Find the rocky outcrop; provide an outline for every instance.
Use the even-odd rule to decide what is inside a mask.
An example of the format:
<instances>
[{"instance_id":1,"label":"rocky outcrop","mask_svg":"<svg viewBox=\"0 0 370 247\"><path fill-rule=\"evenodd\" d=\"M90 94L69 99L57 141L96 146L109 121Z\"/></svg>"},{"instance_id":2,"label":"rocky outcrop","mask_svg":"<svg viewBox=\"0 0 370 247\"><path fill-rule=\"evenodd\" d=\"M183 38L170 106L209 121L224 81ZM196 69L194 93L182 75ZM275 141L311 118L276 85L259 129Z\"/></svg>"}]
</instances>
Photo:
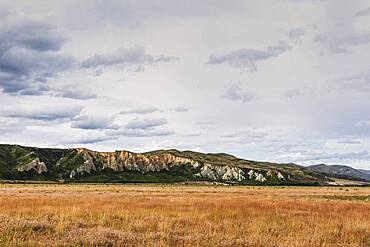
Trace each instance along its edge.
<instances>
[{"instance_id":1,"label":"rocky outcrop","mask_svg":"<svg viewBox=\"0 0 370 247\"><path fill-rule=\"evenodd\" d=\"M209 179L214 180L223 180L228 181L235 180L240 181L245 180L244 173L240 168L227 166L220 166L209 164L204 164L201 168L200 172L194 175L197 177L200 177Z\"/></svg>"},{"instance_id":2,"label":"rocky outcrop","mask_svg":"<svg viewBox=\"0 0 370 247\"><path fill-rule=\"evenodd\" d=\"M237 167L229 166L222 166L210 164L203 164L192 159L177 156L170 153L150 154L139 154L126 151L104 152L95 152L85 149L76 149L78 153L83 154L84 159L84 163L70 173L70 178L73 178L77 175L89 174L93 171L98 171L93 161L101 160L103 164L101 170L110 169L116 172L129 171L138 171L143 173L150 172L170 171L173 168L177 166L186 166L200 171L193 176L214 180L220 180L229 181L233 180L240 181L245 180L244 171Z\"/></svg>"},{"instance_id":3,"label":"rocky outcrop","mask_svg":"<svg viewBox=\"0 0 370 247\"><path fill-rule=\"evenodd\" d=\"M252 170L251 169L248 173L249 177L249 179L254 179L255 181L264 182L267 180L262 173L259 173Z\"/></svg>"},{"instance_id":4,"label":"rocky outcrop","mask_svg":"<svg viewBox=\"0 0 370 247\"><path fill-rule=\"evenodd\" d=\"M193 169L198 172L193 174L194 177L199 178L203 178L208 180L223 181L237 181L252 180L260 182L266 182L270 178L285 179L283 175L277 171L267 171L266 176L261 172L251 170L247 173L238 167L229 165L217 165L209 163L204 163L188 158L178 156L168 152L158 153L134 153L127 151L103 152L96 152L85 149L76 149L78 154L83 154L84 163L70 172L70 178L73 178L78 175L90 174L93 172L111 169L116 172L131 171L138 171L142 173L152 172L169 171L178 166L185 166ZM96 164L98 161L103 165L99 168L97 168Z\"/></svg>"},{"instance_id":5,"label":"rocky outcrop","mask_svg":"<svg viewBox=\"0 0 370 247\"><path fill-rule=\"evenodd\" d=\"M19 166L17 170L20 172L27 172L32 170L38 173L39 174L41 174L48 171L46 164L43 162L37 157L38 158L36 158L29 162L20 166Z\"/></svg>"},{"instance_id":6,"label":"rocky outcrop","mask_svg":"<svg viewBox=\"0 0 370 247\"><path fill-rule=\"evenodd\" d=\"M266 176L271 178L275 178L279 180L286 180L282 173L280 171L270 170L266 173Z\"/></svg>"},{"instance_id":7,"label":"rocky outcrop","mask_svg":"<svg viewBox=\"0 0 370 247\"><path fill-rule=\"evenodd\" d=\"M91 175L91 171L97 171L96 167L94 163L94 156L92 152L86 149L77 149L77 151L78 153L83 155L84 159L84 163L77 168L76 170L72 170L70 173L70 178L72 178L76 176L77 175L82 175L86 173Z\"/></svg>"},{"instance_id":8,"label":"rocky outcrop","mask_svg":"<svg viewBox=\"0 0 370 247\"><path fill-rule=\"evenodd\" d=\"M105 152L99 153L103 158L104 162L103 169L109 168L115 171L131 170L145 172L157 172L163 170L170 170L172 167L180 165L188 165L196 168L200 166L198 162L190 159L176 156L169 153L151 155L143 154L139 154L126 151L118 151L114 152Z\"/></svg>"}]
</instances>

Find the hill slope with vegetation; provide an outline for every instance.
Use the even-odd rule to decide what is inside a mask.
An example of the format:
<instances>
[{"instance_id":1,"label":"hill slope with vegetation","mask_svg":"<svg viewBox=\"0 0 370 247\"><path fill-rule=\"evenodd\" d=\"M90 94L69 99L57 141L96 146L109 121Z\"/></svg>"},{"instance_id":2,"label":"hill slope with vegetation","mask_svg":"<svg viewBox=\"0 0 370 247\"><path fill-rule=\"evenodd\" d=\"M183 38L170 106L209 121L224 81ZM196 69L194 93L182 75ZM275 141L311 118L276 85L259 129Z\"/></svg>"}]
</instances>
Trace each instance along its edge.
<instances>
[{"instance_id":1,"label":"hill slope with vegetation","mask_svg":"<svg viewBox=\"0 0 370 247\"><path fill-rule=\"evenodd\" d=\"M86 182L173 182L206 181L221 182L238 184L326 184L331 181L325 174L294 164L281 164L241 159L231 155L222 153L202 153L189 151L167 150L160 150L143 153L137 153L126 151L104 152L98 152L82 148L61 149L29 147L2 144L0 148L0 179L15 180L65 181Z\"/></svg>"}]
</instances>

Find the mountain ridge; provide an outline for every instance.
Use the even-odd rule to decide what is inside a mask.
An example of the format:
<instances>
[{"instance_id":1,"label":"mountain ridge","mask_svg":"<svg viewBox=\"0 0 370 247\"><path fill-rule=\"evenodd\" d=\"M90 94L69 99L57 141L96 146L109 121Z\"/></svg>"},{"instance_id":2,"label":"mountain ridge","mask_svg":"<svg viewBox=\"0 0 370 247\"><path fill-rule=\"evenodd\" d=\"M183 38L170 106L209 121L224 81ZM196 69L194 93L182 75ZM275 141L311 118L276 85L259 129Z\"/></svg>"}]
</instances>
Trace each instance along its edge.
<instances>
[{"instance_id":1,"label":"mountain ridge","mask_svg":"<svg viewBox=\"0 0 370 247\"><path fill-rule=\"evenodd\" d=\"M370 181L370 173L363 172L362 170L353 168L349 166L343 165L335 165L317 164L319 165L314 165L308 166L308 168L321 173L326 174L333 177L342 178L350 178L354 180L359 180Z\"/></svg>"},{"instance_id":2,"label":"mountain ridge","mask_svg":"<svg viewBox=\"0 0 370 247\"><path fill-rule=\"evenodd\" d=\"M235 184L297 184L324 185L334 181L327 175L299 165L288 163L282 163L264 162L242 159L226 153L203 153L191 151L180 151L175 149L159 150L141 153L137 153L125 150L119 150L111 152L102 152L90 150L86 148L49 148L27 147L18 145L0 144L0 179L19 180L27 180L34 179L43 181L50 180L85 182L171 182L204 181L223 182Z\"/></svg>"}]
</instances>

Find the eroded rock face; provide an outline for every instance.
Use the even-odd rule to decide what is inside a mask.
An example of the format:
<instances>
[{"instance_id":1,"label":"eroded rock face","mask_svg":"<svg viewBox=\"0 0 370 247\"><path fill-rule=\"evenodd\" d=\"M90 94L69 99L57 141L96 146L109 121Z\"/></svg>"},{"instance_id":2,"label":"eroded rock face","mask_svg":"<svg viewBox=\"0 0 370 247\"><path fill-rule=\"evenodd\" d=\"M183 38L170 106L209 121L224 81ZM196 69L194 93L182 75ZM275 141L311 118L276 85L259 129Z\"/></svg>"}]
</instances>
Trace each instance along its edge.
<instances>
[{"instance_id":1,"label":"eroded rock face","mask_svg":"<svg viewBox=\"0 0 370 247\"><path fill-rule=\"evenodd\" d=\"M183 165L193 169L198 172L192 176L212 180L235 181L242 181L247 179L251 179L256 181L263 182L267 181L267 178L261 173L250 170L247 174L241 169L235 166L223 165L218 165L207 163L201 163L192 159L177 156L171 153L162 153L150 154L146 153L142 154L134 153L127 151L103 152L96 152L85 149L77 149L77 153L82 153L84 158L84 163L76 169L70 172L70 178L74 178L76 175L91 174L92 171L97 171L107 169L111 169L116 172L129 171L138 171L143 173L150 172L170 171L174 167ZM102 166L98 169L95 163L98 160L101 160Z\"/></svg>"},{"instance_id":2,"label":"eroded rock face","mask_svg":"<svg viewBox=\"0 0 370 247\"><path fill-rule=\"evenodd\" d=\"M154 155L139 154L126 151L104 152L96 152L90 151L86 149L76 149L78 153L82 153L84 157L84 164L79 167L75 170L70 173L70 178L72 178L79 174L89 173L89 174L93 171L98 171L94 163L94 159L101 159L103 163L102 170L109 168L116 172L120 172L125 170L134 171L139 171L143 173L150 172L158 172L164 170L170 170L173 166L184 165L192 166L193 168L197 168L201 166L198 162L190 159L176 156L169 153Z\"/></svg>"},{"instance_id":3,"label":"eroded rock face","mask_svg":"<svg viewBox=\"0 0 370 247\"><path fill-rule=\"evenodd\" d=\"M21 165L17 170L20 172L27 172L32 170L36 171L39 175L40 174L44 172L48 172L47 167L45 163L41 161L40 160L39 158L35 158L35 159L31 161L28 163Z\"/></svg>"},{"instance_id":4,"label":"eroded rock face","mask_svg":"<svg viewBox=\"0 0 370 247\"><path fill-rule=\"evenodd\" d=\"M278 171L274 170L269 170L266 174L267 177L276 178L279 180L286 180L282 173Z\"/></svg>"},{"instance_id":5,"label":"eroded rock face","mask_svg":"<svg viewBox=\"0 0 370 247\"><path fill-rule=\"evenodd\" d=\"M103 169L110 168L116 171L131 170L145 172L157 172L163 170L170 170L172 167L180 165L189 165L195 168L199 167L201 165L199 163L193 160L181 157L176 156L168 153L164 154L153 155L139 154L133 153L126 151L118 151L110 153L99 153L103 156L104 162Z\"/></svg>"},{"instance_id":6,"label":"eroded rock face","mask_svg":"<svg viewBox=\"0 0 370 247\"><path fill-rule=\"evenodd\" d=\"M206 178L213 180L226 180L224 181L230 180L234 180L241 181L245 179L244 174L244 170L243 172L240 168L227 166L220 166L209 164L205 164L201 167L201 171L194 176Z\"/></svg>"},{"instance_id":7,"label":"eroded rock face","mask_svg":"<svg viewBox=\"0 0 370 247\"><path fill-rule=\"evenodd\" d=\"M86 149L77 149L78 153L82 153L84 158L84 163L75 170L72 170L70 174L70 178L72 178L77 175L79 174L83 175L84 173L91 174L91 171L97 171L96 167L94 163L93 156L94 156L93 153Z\"/></svg>"},{"instance_id":8,"label":"eroded rock face","mask_svg":"<svg viewBox=\"0 0 370 247\"><path fill-rule=\"evenodd\" d=\"M249 177L249 179L253 179L260 182L263 182L267 181L267 178L262 175L264 174L256 172L252 170L251 169L248 173Z\"/></svg>"}]
</instances>

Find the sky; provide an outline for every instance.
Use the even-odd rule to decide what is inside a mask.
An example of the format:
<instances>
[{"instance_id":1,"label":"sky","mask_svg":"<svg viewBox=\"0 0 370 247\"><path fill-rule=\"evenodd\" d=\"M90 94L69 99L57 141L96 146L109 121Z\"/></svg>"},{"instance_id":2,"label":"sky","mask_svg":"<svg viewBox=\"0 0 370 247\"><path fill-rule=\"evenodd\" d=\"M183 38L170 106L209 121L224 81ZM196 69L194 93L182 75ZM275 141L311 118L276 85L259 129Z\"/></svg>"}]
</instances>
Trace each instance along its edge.
<instances>
[{"instance_id":1,"label":"sky","mask_svg":"<svg viewBox=\"0 0 370 247\"><path fill-rule=\"evenodd\" d=\"M109 0L48 0L8 1L0 0L0 143L45 147L84 147L99 151L127 150L141 152L159 149L172 149L230 153L244 159L280 162L291 162L302 165L319 164L341 164L370 170L370 0L222 0Z\"/></svg>"}]
</instances>

